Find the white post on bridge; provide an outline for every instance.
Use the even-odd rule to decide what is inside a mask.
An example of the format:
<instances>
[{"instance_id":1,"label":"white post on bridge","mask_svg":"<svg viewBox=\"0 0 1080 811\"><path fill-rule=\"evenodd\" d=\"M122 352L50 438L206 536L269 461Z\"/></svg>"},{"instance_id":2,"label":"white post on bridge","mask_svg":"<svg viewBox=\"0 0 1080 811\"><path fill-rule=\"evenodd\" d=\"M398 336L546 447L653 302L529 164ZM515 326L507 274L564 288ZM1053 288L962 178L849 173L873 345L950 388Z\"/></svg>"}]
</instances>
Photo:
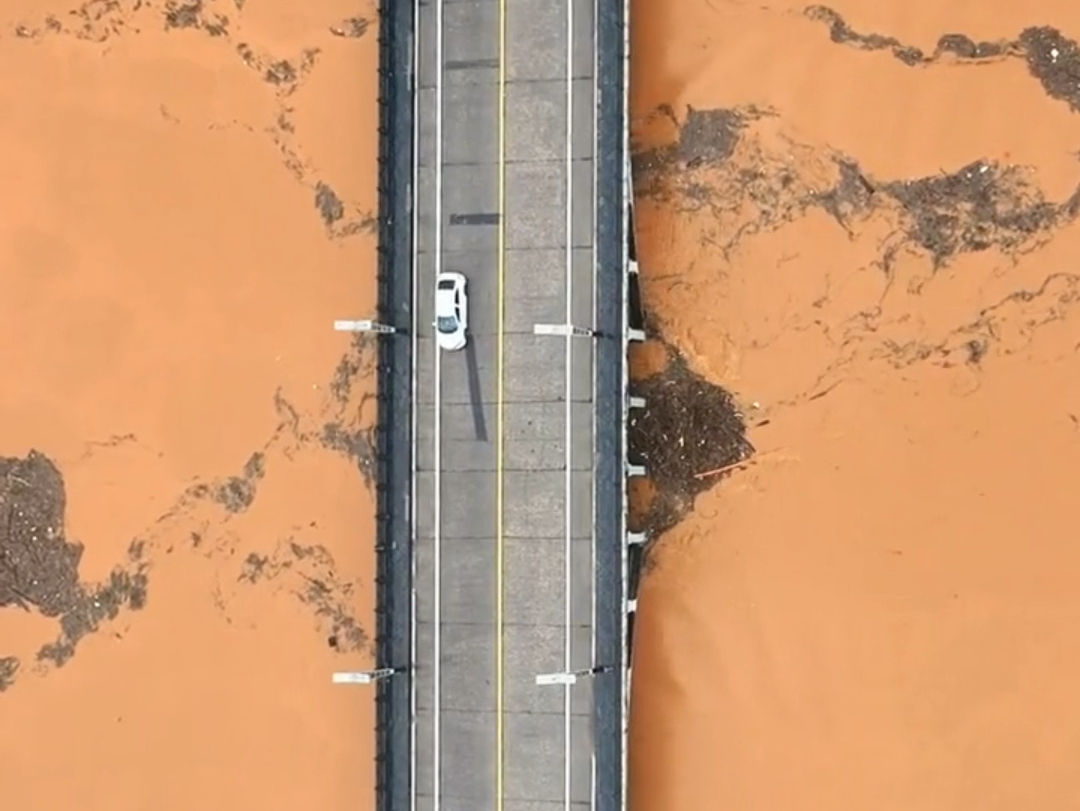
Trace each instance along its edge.
<instances>
[{"instance_id":1,"label":"white post on bridge","mask_svg":"<svg viewBox=\"0 0 1080 811\"><path fill-rule=\"evenodd\" d=\"M333 673L332 680L333 684L371 684L391 676L402 671L398 668L385 667L369 671L353 671L337 672Z\"/></svg>"},{"instance_id":2,"label":"white post on bridge","mask_svg":"<svg viewBox=\"0 0 1080 811\"><path fill-rule=\"evenodd\" d=\"M595 667L574 671L539 674L535 677L535 681L538 686L565 685L575 685L579 677L580 678L602 674L612 668L605 666L597 666Z\"/></svg>"},{"instance_id":3,"label":"white post on bridge","mask_svg":"<svg viewBox=\"0 0 1080 811\"><path fill-rule=\"evenodd\" d=\"M336 331L387 334L392 334L397 332L395 327L371 320L334 320L334 330Z\"/></svg>"},{"instance_id":4,"label":"white post on bridge","mask_svg":"<svg viewBox=\"0 0 1080 811\"><path fill-rule=\"evenodd\" d=\"M533 331L533 335L544 335L566 337L592 337L594 334L593 330L586 328L564 323L562 324L542 324L534 324Z\"/></svg>"}]
</instances>

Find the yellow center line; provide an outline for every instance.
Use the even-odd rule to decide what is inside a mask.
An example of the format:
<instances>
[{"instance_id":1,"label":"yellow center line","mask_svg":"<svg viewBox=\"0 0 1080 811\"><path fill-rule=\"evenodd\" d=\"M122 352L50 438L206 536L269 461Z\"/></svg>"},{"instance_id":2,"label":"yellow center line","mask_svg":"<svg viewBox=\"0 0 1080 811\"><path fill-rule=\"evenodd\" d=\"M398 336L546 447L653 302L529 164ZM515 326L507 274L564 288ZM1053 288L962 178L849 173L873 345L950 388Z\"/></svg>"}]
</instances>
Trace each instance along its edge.
<instances>
[{"instance_id":1,"label":"yellow center line","mask_svg":"<svg viewBox=\"0 0 1080 811\"><path fill-rule=\"evenodd\" d=\"M506 232L505 217L506 199L505 176L506 110L506 0L499 0L498 138L497 251L497 324L496 507L496 642L496 704L495 721L496 725L495 802L496 811L503 810L504 752L504 643L503 639L504 609L503 469L504 331L504 289Z\"/></svg>"}]
</instances>

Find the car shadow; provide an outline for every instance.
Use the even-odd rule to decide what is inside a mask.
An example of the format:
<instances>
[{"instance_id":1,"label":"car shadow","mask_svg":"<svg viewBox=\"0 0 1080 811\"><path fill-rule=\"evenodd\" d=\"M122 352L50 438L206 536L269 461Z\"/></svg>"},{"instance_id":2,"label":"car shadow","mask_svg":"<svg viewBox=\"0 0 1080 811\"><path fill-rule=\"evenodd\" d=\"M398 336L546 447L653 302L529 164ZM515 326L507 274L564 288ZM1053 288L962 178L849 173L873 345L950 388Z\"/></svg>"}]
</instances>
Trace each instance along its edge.
<instances>
[{"instance_id":1,"label":"car shadow","mask_svg":"<svg viewBox=\"0 0 1080 811\"><path fill-rule=\"evenodd\" d=\"M484 415L479 370L476 355L475 343L470 340L465 347L469 392L474 424L475 438L479 441L487 442L488 436Z\"/></svg>"}]
</instances>

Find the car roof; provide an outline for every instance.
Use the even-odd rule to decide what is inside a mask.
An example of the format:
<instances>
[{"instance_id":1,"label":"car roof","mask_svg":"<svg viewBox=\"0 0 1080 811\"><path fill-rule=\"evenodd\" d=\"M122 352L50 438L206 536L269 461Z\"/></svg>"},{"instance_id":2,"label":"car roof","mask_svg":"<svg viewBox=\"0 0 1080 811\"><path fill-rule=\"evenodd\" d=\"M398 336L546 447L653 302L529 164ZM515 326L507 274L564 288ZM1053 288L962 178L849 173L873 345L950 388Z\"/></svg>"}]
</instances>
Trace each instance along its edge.
<instances>
[{"instance_id":1,"label":"car roof","mask_svg":"<svg viewBox=\"0 0 1080 811\"><path fill-rule=\"evenodd\" d=\"M438 314L451 315L454 311L455 299L453 289L438 289L436 292L436 311Z\"/></svg>"}]
</instances>

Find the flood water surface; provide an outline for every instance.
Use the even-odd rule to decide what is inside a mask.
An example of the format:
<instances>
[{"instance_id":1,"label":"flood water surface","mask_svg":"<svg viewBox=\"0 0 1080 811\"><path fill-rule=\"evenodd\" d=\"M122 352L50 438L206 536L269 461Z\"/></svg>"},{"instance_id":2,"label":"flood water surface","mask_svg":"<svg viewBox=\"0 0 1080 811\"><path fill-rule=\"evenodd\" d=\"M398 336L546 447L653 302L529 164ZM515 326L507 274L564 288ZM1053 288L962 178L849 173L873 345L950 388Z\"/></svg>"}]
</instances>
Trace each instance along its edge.
<instances>
[{"instance_id":1,"label":"flood water surface","mask_svg":"<svg viewBox=\"0 0 1080 811\"><path fill-rule=\"evenodd\" d=\"M651 550L640 594L632 704L631 782L634 811L790 809L800 811L1074 808L1080 793L1080 702L1072 686L1080 681L1080 567L1072 478L1080 463L1080 159L1080 9L1066 2L839 2L827 7L706 0L634 3L632 95L638 239L644 302L658 340L633 363L642 386L654 390L677 369L732 395L723 418L660 425L685 452L681 478L670 479L667 456L655 460L662 475L635 490L634 520L664 532ZM676 365L656 358L661 342Z\"/></svg>"},{"instance_id":2,"label":"flood water surface","mask_svg":"<svg viewBox=\"0 0 1080 811\"><path fill-rule=\"evenodd\" d=\"M298 4L269 0L195 0L188 2L17 0L0 12L2 211L0 222L0 336L5 368L0 411L0 777L6 807L108 809L350 808L370 803L374 788L372 693L332 686L331 672L369 666L373 647L374 509L370 492L373 346L332 331L333 319L366 317L374 306L377 40L375 4L327 0Z\"/></svg>"}]
</instances>

